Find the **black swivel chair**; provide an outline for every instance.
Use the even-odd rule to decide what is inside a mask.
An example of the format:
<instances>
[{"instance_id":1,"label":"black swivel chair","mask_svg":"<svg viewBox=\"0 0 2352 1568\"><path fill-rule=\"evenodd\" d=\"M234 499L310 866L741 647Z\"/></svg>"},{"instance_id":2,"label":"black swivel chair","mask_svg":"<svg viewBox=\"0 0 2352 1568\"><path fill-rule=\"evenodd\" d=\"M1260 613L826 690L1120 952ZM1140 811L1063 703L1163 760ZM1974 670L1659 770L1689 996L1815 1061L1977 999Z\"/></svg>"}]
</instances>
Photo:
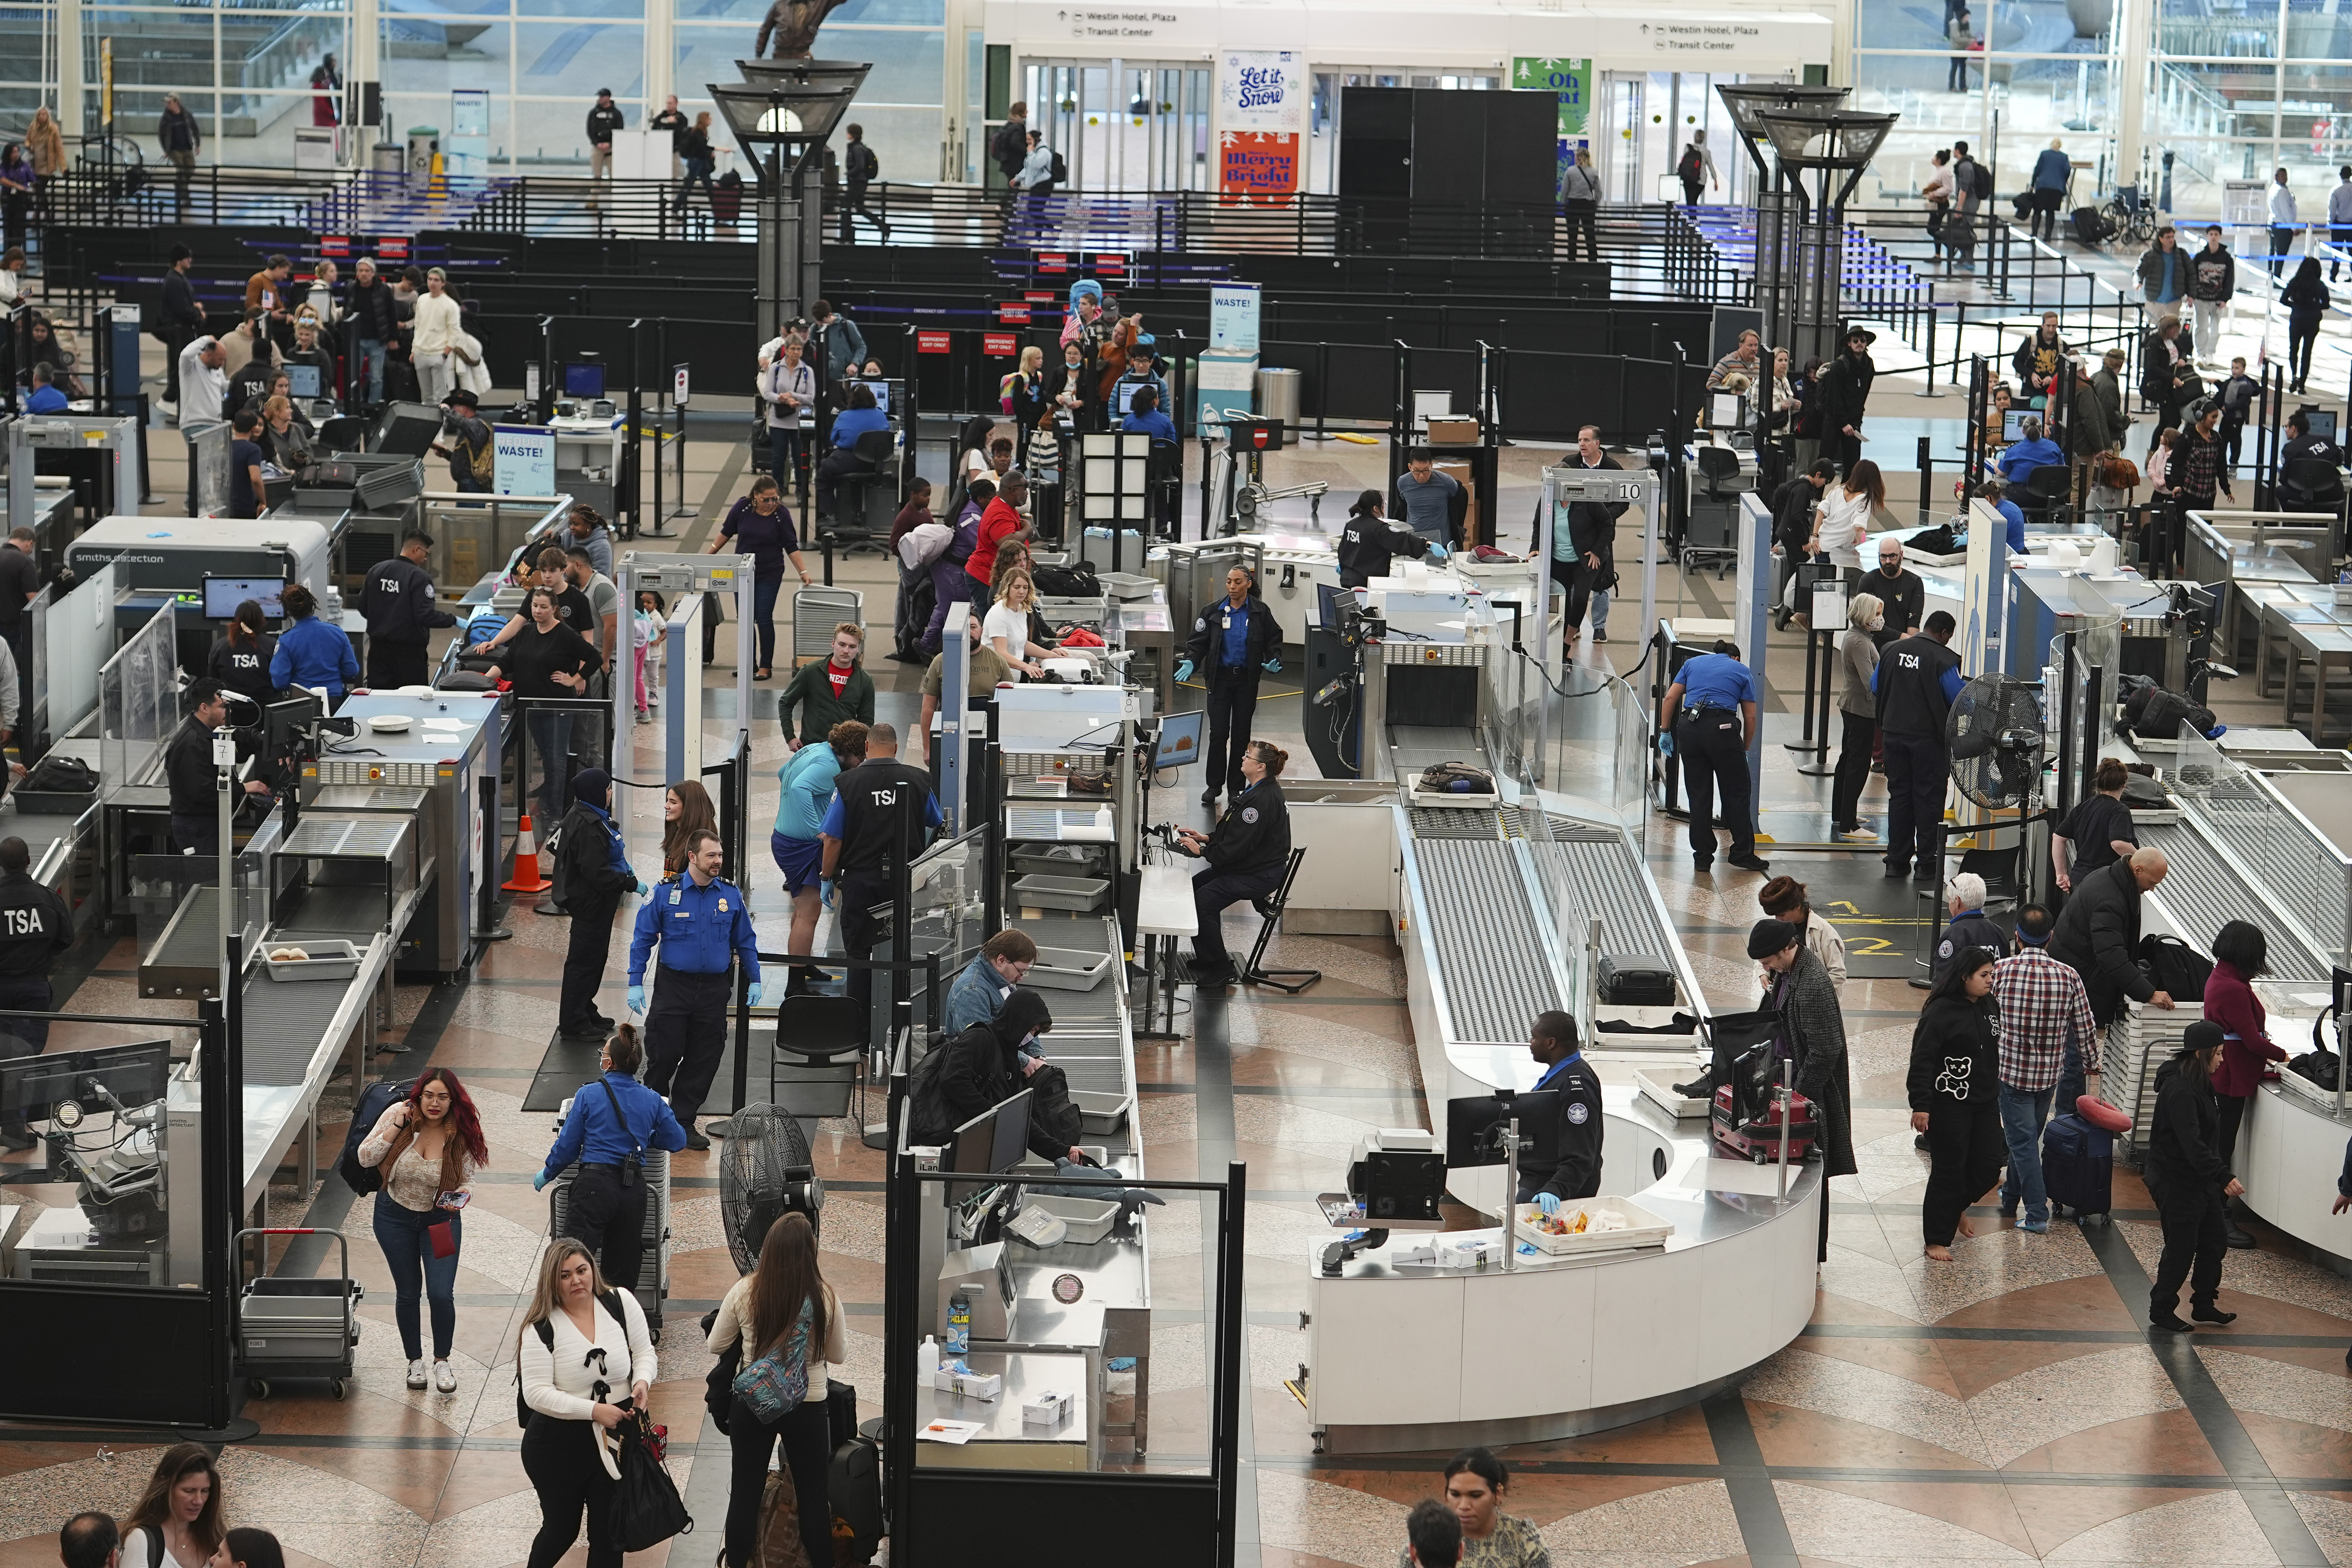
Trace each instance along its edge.
<instances>
[{"instance_id":1,"label":"black swivel chair","mask_svg":"<svg viewBox=\"0 0 2352 1568\"><path fill-rule=\"evenodd\" d=\"M895 450L896 434L887 429L861 433L850 451L862 466L843 474L835 481L836 520L824 527L837 547L851 554L862 550L883 554L889 523L886 519L877 529L869 513L871 495L877 489L893 481L896 476L889 460Z\"/></svg>"},{"instance_id":2,"label":"black swivel chair","mask_svg":"<svg viewBox=\"0 0 2352 1568\"><path fill-rule=\"evenodd\" d=\"M805 993L785 996L775 1005L776 1033L769 1065L769 1100L802 1119L838 1117L845 1112L858 1059L869 1035L867 1007L854 997Z\"/></svg>"},{"instance_id":3,"label":"black swivel chair","mask_svg":"<svg viewBox=\"0 0 2352 1568\"><path fill-rule=\"evenodd\" d=\"M1254 909L1263 917L1263 924L1240 977L1243 984L1272 986L1294 996L1323 978L1319 971L1308 969L1266 969L1263 961L1287 902L1298 869L1306 852L1303 847L1293 847L1281 883L1272 894L1252 900Z\"/></svg>"},{"instance_id":4,"label":"black swivel chair","mask_svg":"<svg viewBox=\"0 0 2352 1568\"><path fill-rule=\"evenodd\" d=\"M2298 458L2285 462L2280 474L2276 500L2282 510L2302 512L2336 512L2342 510L2347 495L2343 472L2323 458Z\"/></svg>"},{"instance_id":5,"label":"black swivel chair","mask_svg":"<svg viewBox=\"0 0 2352 1568\"><path fill-rule=\"evenodd\" d=\"M2019 487L2021 510L2046 521L2053 508L2066 501L2071 488L2072 471L2065 464L2044 464L2029 470Z\"/></svg>"}]
</instances>

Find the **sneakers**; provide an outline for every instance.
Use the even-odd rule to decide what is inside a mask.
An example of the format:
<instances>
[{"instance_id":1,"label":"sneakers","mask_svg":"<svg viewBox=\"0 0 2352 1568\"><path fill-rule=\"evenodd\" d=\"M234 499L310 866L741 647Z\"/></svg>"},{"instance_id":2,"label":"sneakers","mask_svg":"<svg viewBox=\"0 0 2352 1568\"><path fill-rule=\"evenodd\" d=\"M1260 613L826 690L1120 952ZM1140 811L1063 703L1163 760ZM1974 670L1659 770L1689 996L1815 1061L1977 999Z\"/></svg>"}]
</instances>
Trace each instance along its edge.
<instances>
[{"instance_id":1,"label":"sneakers","mask_svg":"<svg viewBox=\"0 0 2352 1568\"><path fill-rule=\"evenodd\" d=\"M646 708L638 708L635 714L635 723L640 726L650 725L653 721L653 717L649 710Z\"/></svg>"},{"instance_id":2,"label":"sneakers","mask_svg":"<svg viewBox=\"0 0 2352 1568\"><path fill-rule=\"evenodd\" d=\"M1837 830L1835 837L1842 840L1875 841L1878 837L1876 831L1858 825Z\"/></svg>"},{"instance_id":3,"label":"sneakers","mask_svg":"<svg viewBox=\"0 0 2352 1568\"><path fill-rule=\"evenodd\" d=\"M1597 644L1604 644L1610 641L1608 635L1603 628L1595 628L1591 636L1591 640Z\"/></svg>"},{"instance_id":4,"label":"sneakers","mask_svg":"<svg viewBox=\"0 0 2352 1568\"><path fill-rule=\"evenodd\" d=\"M454 1370L446 1360L435 1361L433 1371L434 1386L439 1393L451 1394L457 1390L457 1383Z\"/></svg>"},{"instance_id":5,"label":"sneakers","mask_svg":"<svg viewBox=\"0 0 2352 1568\"><path fill-rule=\"evenodd\" d=\"M2049 1220L2045 1217L2029 1216L2019 1222L2017 1228L2033 1234L2046 1234L2049 1228Z\"/></svg>"},{"instance_id":6,"label":"sneakers","mask_svg":"<svg viewBox=\"0 0 2352 1568\"><path fill-rule=\"evenodd\" d=\"M421 1359L413 1359L408 1363L405 1380L405 1386L412 1390L424 1390L427 1385L425 1363Z\"/></svg>"}]
</instances>

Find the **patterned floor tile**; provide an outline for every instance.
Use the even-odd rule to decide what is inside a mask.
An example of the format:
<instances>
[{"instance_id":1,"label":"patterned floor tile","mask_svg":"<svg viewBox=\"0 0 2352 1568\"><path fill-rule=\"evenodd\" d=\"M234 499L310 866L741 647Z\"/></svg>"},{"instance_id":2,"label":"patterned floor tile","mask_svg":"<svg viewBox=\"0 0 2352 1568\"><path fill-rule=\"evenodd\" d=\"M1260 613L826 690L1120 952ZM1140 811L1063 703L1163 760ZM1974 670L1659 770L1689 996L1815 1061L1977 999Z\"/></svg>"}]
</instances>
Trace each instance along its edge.
<instances>
[{"instance_id":1,"label":"patterned floor tile","mask_svg":"<svg viewBox=\"0 0 2352 1568\"><path fill-rule=\"evenodd\" d=\"M2242 1498L2232 1490L2204 1494L2134 1512L2082 1532L2045 1553L2044 1563L2054 1565L2178 1563L2182 1568L2273 1568L2280 1559Z\"/></svg>"},{"instance_id":2,"label":"patterned floor tile","mask_svg":"<svg viewBox=\"0 0 2352 1568\"><path fill-rule=\"evenodd\" d=\"M1801 1554L1832 1556L1844 1563L1915 1562L2030 1563L2031 1555L2004 1541L1954 1526L1945 1521L1886 1502L1799 1483L1774 1483L1794 1546Z\"/></svg>"}]
</instances>

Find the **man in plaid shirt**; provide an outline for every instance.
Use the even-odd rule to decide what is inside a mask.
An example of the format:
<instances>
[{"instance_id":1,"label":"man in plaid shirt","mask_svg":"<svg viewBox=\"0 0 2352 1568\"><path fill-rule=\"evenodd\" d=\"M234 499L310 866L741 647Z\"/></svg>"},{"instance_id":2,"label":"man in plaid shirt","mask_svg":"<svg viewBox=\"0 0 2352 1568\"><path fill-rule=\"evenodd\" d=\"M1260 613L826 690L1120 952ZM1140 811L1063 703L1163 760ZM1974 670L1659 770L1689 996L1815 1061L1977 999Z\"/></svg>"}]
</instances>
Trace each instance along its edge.
<instances>
[{"instance_id":1,"label":"man in plaid shirt","mask_svg":"<svg viewBox=\"0 0 2352 1568\"><path fill-rule=\"evenodd\" d=\"M2003 1216L2015 1216L2022 1201L2021 1229L2041 1234L2048 1229L2049 1207L2040 1159L2040 1135L2055 1094L2062 1110L2069 1110L2085 1089L2084 1061L2095 1038L2095 1025L2082 979L2072 967L2042 951L2054 922L2045 907L2029 904L2020 911L2015 926L2020 952L1995 963L1992 992L1999 1008L1999 1103L2009 1159L2000 1202Z\"/></svg>"}]
</instances>

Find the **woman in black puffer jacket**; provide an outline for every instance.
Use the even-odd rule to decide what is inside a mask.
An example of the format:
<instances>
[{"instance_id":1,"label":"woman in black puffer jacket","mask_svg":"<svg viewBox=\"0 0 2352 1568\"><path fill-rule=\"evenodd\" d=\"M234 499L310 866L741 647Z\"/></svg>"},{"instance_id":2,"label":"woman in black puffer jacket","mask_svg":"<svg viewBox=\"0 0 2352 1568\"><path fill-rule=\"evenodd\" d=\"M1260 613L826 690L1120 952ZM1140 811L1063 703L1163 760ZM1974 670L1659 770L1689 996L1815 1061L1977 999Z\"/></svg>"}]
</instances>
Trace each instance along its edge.
<instances>
[{"instance_id":1,"label":"woman in black puffer jacket","mask_svg":"<svg viewBox=\"0 0 2352 1568\"><path fill-rule=\"evenodd\" d=\"M2162 1226L2163 1247L2151 1289L2150 1322L2155 1328L2188 1332L2193 1325L2177 1316L2179 1287L2189 1283L2193 1321L2225 1325L2236 1316L2215 1306L2227 1245L2224 1203L2245 1190L2219 1152L2220 1108L2212 1084L2212 1072L2223 1048L2224 1032L2217 1023L2200 1022L2186 1027L2182 1050L2159 1068L2145 1171Z\"/></svg>"},{"instance_id":2,"label":"woman in black puffer jacket","mask_svg":"<svg viewBox=\"0 0 2352 1568\"><path fill-rule=\"evenodd\" d=\"M1995 955L1982 947L1969 947L1956 955L1927 1001L1915 1031L1907 1084L1914 1131L1926 1134L1932 1164L1921 1209L1927 1258L1949 1262L1953 1237L1975 1234L1963 1211L1998 1180L2005 1150L1998 1103L1998 1008L1990 994Z\"/></svg>"}]
</instances>

